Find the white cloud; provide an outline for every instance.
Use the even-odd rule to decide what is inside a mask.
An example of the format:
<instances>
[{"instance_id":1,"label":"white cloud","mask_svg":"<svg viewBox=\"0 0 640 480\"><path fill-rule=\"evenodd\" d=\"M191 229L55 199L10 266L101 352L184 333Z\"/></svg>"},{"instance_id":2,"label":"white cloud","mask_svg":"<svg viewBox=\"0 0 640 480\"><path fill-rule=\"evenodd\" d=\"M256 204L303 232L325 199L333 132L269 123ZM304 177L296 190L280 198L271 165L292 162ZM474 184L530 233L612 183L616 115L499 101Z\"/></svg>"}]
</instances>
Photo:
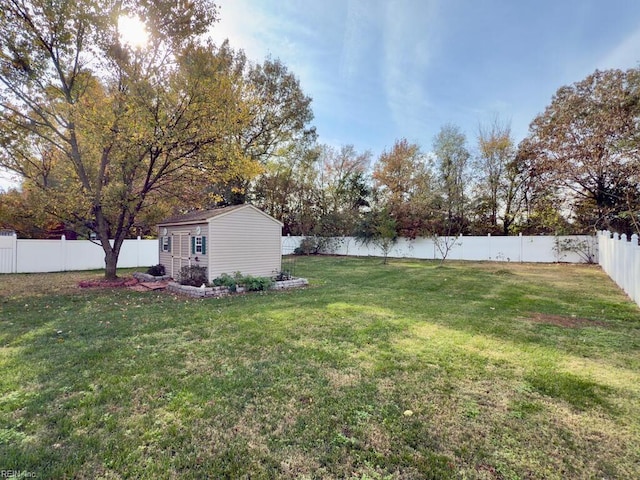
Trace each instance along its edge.
<instances>
[{"instance_id":1,"label":"white cloud","mask_svg":"<svg viewBox=\"0 0 640 480\"><path fill-rule=\"evenodd\" d=\"M297 2L289 1L282 1L272 4L251 0L218 0L220 21L212 28L211 37L219 43L228 37L232 47L243 49L250 60L259 62L268 56L279 58L288 63L294 63L304 57L307 53L303 48L309 39L327 32L318 32L311 30L306 22L299 22L291 21L296 17L305 16L300 14L301 7ZM322 19L314 18L315 22Z\"/></svg>"},{"instance_id":2,"label":"white cloud","mask_svg":"<svg viewBox=\"0 0 640 480\"><path fill-rule=\"evenodd\" d=\"M344 31L342 42L339 69L340 77L347 82L351 82L357 79L359 73L367 69L367 64L371 64L375 59L367 55L371 51L376 51L372 45L379 30L380 9L378 4L367 0L348 0L346 18L344 24Z\"/></svg>"},{"instance_id":3,"label":"white cloud","mask_svg":"<svg viewBox=\"0 0 640 480\"><path fill-rule=\"evenodd\" d=\"M640 26L632 32L614 48L598 63L597 68L604 69L609 69L613 68L624 69L637 67L640 59L639 55L640 49Z\"/></svg>"},{"instance_id":4,"label":"white cloud","mask_svg":"<svg viewBox=\"0 0 640 480\"><path fill-rule=\"evenodd\" d=\"M254 6L251 1L244 0L218 1L220 21L215 24L211 32L211 36L218 44L228 38L233 48L243 49L249 58L255 60L260 60L269 54L269 42L264 42L264 36L271 30L270 25L273 18Z\"/></svg>"},{"instance_id":5,"label":"white cloud","mask_svg":"<svg viewBox=\"0 0 640 480\"><path fill-rule=\"evenodd\" d=\"M219 0L220 12L220 20L211 31L211 37L218 43L228 38L232 47L243 49L250 61L259 62L270 56L281 59L300 80L305 91L312 85L315 90L320 90L318 68L318 56L322 54L322 36L331 34L317 26L329 23L326 18L332 8L322 9L322 5L313 7L305 6L304 12L298 1L283 1L273 4L267 4L253 0ZM311 29L311 22L303 21L312 18L315 28Z\"/></svg>"},{"instance_id":6,"label":"white cloud","mask_svg":"<svg viewBox=\"0 0 640 480\"><path fill-rule=\"evenodd\" d=\"M387 104L395 124L402 130L415 126L418 119L418 125L424 121L430 101L426 89L426 75L435 42L435 24L437 20L437 2L433 0L418 3L405 0L397 0L387 4L383 34L384 38L384 81Z\"/></svg>"}]
</instances>

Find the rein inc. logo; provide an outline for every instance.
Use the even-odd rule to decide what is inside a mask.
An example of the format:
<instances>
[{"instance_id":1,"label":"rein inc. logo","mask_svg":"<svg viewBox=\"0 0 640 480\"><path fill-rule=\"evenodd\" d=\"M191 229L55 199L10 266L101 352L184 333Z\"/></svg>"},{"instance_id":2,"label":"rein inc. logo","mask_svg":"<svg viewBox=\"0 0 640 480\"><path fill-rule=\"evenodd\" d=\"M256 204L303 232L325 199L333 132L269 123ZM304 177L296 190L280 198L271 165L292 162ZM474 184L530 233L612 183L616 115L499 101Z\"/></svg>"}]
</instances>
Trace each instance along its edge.
<instances>
[{"instance_id":1,"label":"rein inc. logo","mask_svg":"<svg viewBox=\"0 0 640 480\"><path fill-rule=\"evenodd\" d=\"M15 479L33 478L37 478L37 474L34 472L23 470L4 469L0 469L0 479L8 478Z\"/></svg>"}]
</instances>

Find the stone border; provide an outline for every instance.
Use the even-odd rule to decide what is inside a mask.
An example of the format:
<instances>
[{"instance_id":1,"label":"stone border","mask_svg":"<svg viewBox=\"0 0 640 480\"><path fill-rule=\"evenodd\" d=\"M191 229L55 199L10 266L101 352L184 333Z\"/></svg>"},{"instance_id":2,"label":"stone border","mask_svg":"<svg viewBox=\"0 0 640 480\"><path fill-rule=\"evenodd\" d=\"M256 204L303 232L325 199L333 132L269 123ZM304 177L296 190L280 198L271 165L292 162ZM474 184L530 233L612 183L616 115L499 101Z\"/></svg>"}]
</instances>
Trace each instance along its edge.
<instances>
[{"instance_id":1,"label":"stone border","mask_svg":"<svg viewBox=\"0 0 640 480\"><path fill-rule=\"evenodd\" d=\"M277 281L270 287L270 289L279 290L283 289L296 288L308 286L308 280L304 278L293 278L289 280Z\"/></svg>"},{"instance_id":2,"label":"stone border","mask_svg":"<svg viewBox=\"0 0 640 480\"><path fill-rule=\"evenodd\" d=\"M141 282L157 282L161 281L170 280L172 276L168 275L160 276L155 276L140 272L134 272L132 276Z\"/></svg>"},{"instance_id":3,"label":"stone border","mask_svg":"<svg viewBox=\"0 0 640 480\"><path fill-rule=\"evenodd\" d=\"M206 298L211 297L216 298L233 294L228 287L221 286L215 287L198 287L183 285L173 281L170 281L167 287L167 290L173 293L185 295L196 298ZM304 287L308 285L308 280L304 278L294 278L294 279L282 281L277 281L269 288L272 290L279 290ZM244 293L245 289L239 286L235 293Z\"/></svg>"}]
</instances>

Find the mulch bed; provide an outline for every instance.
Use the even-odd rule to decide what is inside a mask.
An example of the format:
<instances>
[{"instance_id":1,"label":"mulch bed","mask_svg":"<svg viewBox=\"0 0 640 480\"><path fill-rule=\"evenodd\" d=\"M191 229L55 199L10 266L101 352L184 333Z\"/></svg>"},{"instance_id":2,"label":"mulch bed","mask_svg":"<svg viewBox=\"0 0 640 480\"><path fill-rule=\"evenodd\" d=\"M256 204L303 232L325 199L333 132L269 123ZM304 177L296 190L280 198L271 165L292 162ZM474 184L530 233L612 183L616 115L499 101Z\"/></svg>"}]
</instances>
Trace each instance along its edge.
<instances>
[{"instance_id":1,"label":"mulch bed","mask_svg":"<svg viewBox=\"0 0 640 480\"><path fill-rule=\"evenodd\" d=\"M99 279L82 281L78 283L78 287L85 289L86 288L129 288L136 291L145 292L165 289L168 283L167 281L151 282L139 282L136 278L130 277L124 277L113 280Z\"/></svg>"},{"instance_id":2,"label":"mulch bed","mask_svg":"<svg viewBox=\"0 0 640 480\"><path fill-rule=\"evenodd\" d=\"M134 278L130 277L123 277L112 280L100 279L92 280L88 280L79 282L78 285L81 288L117 288L130 287L138 284L138 280Z\"/></svg>"},{"instance_id":3,"label":"mulch bed","mask_svg":"<svg viewBox=\"0 0 640 480\"><path fill-rule=\"evenodd\" d=\"M552 325L572 328L576 328L594 326L607 326L607 324L600 321L576 317L570 317L558 315L538 313L534 313L526 320L537 323Z\"/></svg>"}]
</instances>

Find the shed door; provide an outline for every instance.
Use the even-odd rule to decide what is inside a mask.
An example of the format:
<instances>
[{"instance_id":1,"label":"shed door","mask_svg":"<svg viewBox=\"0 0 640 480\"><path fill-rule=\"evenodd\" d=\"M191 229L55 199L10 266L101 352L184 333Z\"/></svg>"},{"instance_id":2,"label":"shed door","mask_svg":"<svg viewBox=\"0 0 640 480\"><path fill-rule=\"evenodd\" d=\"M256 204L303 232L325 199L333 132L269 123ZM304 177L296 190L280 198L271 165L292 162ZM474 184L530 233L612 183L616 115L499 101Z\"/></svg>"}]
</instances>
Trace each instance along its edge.
<instances>
[{"instance_id":1,"label":"shed door","mask_svg":"<svg viewBox=\"0 0 640 480\"><path fill-rule=\"evenodd\" d=\"M172 257L171 274L172 278L177 279L178 276L182 267L190 265L190 237L189 232L174 232L173 234L171 247L172 249Z\"/></svg>"}]
</instances>

